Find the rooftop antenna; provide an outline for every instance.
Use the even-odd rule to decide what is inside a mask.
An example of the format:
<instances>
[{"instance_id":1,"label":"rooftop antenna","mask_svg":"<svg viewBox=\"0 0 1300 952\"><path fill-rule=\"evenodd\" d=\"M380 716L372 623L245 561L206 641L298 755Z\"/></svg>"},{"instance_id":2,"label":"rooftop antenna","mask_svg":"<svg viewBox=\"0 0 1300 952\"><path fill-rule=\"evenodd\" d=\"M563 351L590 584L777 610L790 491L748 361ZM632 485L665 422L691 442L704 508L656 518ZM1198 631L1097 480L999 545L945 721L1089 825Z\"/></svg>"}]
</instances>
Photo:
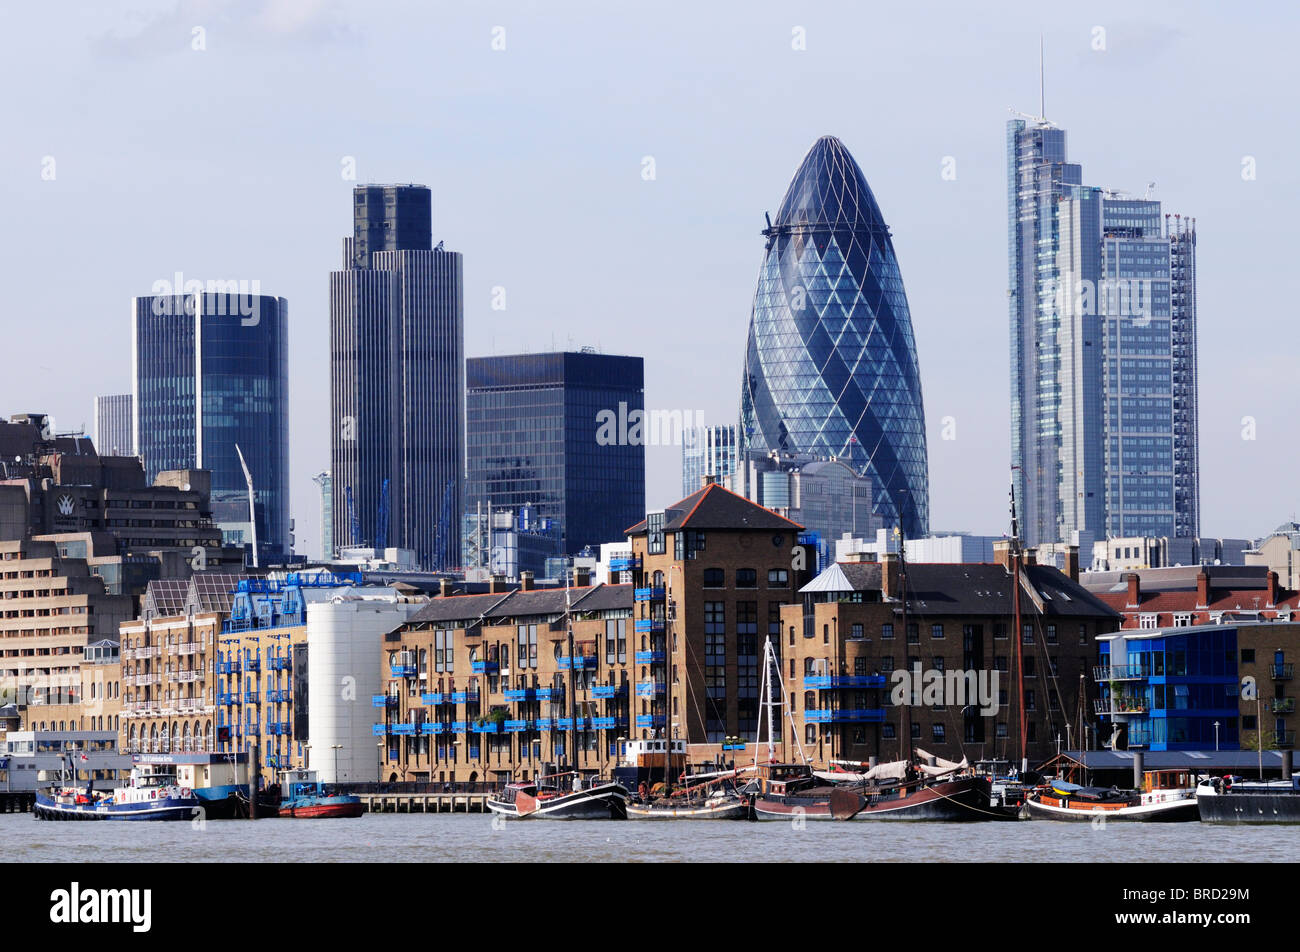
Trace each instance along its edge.
<instances>
[{"instance_id":1,"label":"rooftop antenna","mask_svg":"<svg viewBox=\"0 0 1300 952\"><path fill-rule=\"evenodd\" d=\"M1045 91L1044 68L1044 38L1042 33L1040 33L1040 106L1039 119L1046 122L1045 109Z\"/></svg>"}]
</instances>

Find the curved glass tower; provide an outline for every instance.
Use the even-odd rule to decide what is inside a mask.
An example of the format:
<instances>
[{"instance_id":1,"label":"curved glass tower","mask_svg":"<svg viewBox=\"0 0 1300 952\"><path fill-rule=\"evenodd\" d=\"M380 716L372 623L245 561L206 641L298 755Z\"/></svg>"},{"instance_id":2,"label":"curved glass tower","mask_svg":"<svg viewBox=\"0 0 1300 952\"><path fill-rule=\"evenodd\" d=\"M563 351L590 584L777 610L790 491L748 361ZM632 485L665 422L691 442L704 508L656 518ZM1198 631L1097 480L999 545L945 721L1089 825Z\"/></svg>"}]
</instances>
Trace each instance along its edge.
<instances>
[{"instance_id":1,"label":"curved glass tower","mask_svg":"<svg viewBox=\"0 0 1300 952\"><path fill-rule=\"evenodd\" d=\"M807 454L844 460L874 481L874 510L889 525L900 524L910 538L929 533L927 449L918 362L905 291L887 227L861 169L838 138L826 136L814 143L795 175L776 216L762 234L768 239L754 302L742 385L741 436L745 451Z\"/></svg>"}]
</instances>

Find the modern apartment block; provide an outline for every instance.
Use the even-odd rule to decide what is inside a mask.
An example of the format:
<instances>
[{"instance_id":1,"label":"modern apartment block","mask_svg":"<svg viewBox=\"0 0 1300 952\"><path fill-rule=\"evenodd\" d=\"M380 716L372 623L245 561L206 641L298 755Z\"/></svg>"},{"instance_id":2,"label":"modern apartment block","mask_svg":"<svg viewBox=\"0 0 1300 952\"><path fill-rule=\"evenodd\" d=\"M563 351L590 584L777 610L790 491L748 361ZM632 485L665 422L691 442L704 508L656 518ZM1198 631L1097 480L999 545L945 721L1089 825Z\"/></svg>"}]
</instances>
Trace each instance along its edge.
<instances>
[{"instance_id":1,"label":"modern apartment block","mask_svg":"<svg viewBox=\"0 0 1300 952\"><path fill-rule=\"evenodd\" d=\"M635 421L644 411L644 359L583 351L470 358L466 363L467 399L467 481L464 497L468 523L499 510L525 513L527 525L514 527L521 532L544 526L557 547L549 554L570 554L624 537L624 530L645 512L645 440L629 427L601 426L611 419Z\"/></svg>"},{"instance_id":2,"label":"modern apartment block","mask_svg":"<svg viewBox=\"0 0 1300 952\"><path fill-rule=\"evenodd\" d=\"M464 458L464 371L462 257L432 244L431 192L427 187L414 185L364 185L353 191L353 235L344 240L343 268L330 274L331 398L332 549L359 544L381 550L390 546L414 550L422 569L443 569L461 565L460 528Z\"/></svg>"},{"instance_id":3,"label":"modern apartment block","mask_svg":"<svg viewBox=\"0 0 1300 952\"><path fill-rule=\"evenodd\" d=\"M798 169L777 212L763 232L766 244L753 306L741 392L740 444L742 460L751 452L797 454L843 461L871 479L875 494L874 507L884 524L901 527L908 537L924 536L929 528L928 460L918 357L906 295L890 232L860 167L839 140L826 135L814 143Z\"/></svg>"},{"instance_id":4,"label":"modern apartment block","mask_svg":"<svg viewBox=\"0 0 1300 952\"><path fill-rule=\"evenodd\" d=\"M34 709L49 705L79 705L82 700L82 660L88 644L116 636L118 624L134 616L134 601L131 596L108 594L104 581L92 573L85 558L62 558L54 541L26 540L0 542L0 659L0 689L5 695L5 702ZM28 719L49 720L29 711Z\"/></svg>"},{"instance_id":5,"label":"modern apartment block","mask_svg":"<svg viewBox=\"0 0 1300 952\"><path fill-rule=\"evenodd\" d=\"M198 292L193 294L140 296L132 299L132 333L134 445L150 480L164 470L203 469L211 473L211 510L227 544L250 547L256 534L260 563L286 559L291 552L288 438L288 340L287 301L273 296ZM250 517L250 502L245 463L253 483L256 529Z\"/></svg>"},{"instance_id":6,"label":"modern apartment block","mask_svg":"<svg viewBox=\"0 0 1300 952\"><path fill-rule=\"evenodd\" d=\"M1114 536L1195 537L1199 531L1198 431L1194 220L1163 214L1160 203L1082 184L1082 166L1067 161L1065 132L1046 120L1015 119L1007 129L1012 458L1013 477L1023 535L1028 545L1067 541L1089 552L1093 543Z\"/></svg>"},{"instance_id":7,"label":"modern apartment block","mask_svg":"<svg viewBox=\"0 0 1300 952\"><path fill-rule=\"evenodd\" d=\"M682 496L689 496L701 487L701 477L712 476L715 481L736 491L741 491L730 484L729 480L740 468L737 424L690 427L683 434L682 483Z\"/></svg>"},{"instance_id":8,"label":"modern apartment block","mask_svg":"<svg viewBox=\"0 0 1300 952\"><path fill-rule=\"evenodd\" d=\"M105 456L134 456L132 394L96 396L94 410L95 425L94 444L99 454Z\"/></svg>"}]
</instances>

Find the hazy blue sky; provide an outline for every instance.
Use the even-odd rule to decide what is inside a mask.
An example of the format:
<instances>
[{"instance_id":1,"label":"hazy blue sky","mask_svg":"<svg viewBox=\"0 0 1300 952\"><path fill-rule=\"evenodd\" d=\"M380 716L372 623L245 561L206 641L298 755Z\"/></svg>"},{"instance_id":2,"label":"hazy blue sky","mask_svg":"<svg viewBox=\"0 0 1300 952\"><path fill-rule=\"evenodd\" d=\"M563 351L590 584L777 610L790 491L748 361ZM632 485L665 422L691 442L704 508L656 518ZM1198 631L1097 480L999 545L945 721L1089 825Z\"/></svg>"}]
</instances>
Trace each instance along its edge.
<instances>
[{"instance_id":1,"label":"hazy blue sky","mask_svg":"<svg viewBox=\"0 0 1300 952\"><path fill-rule=\"evenodd\" d=\"M6 98L0 166L8 224L0 238L8 333L0 412L50 411L61 429L92 428L92 397L129 390L129 299L179 270L190 278L247 279L290 301L293 508L301 551L317 551L319 500L309 476L328 466L328 277L351 225L345 157L355 157L358 182L423 182L434 189L434 237L464 254L467 355L590 346L646 357L648 407L700 410L711 423L734 420L765 211L774 211L804 152L820 134L838 135L860 162L893 233L917 337L929 434L932 526L988 532L1004 530L1009 460L1005 128L1009 107L1038 112L1038 33L1046 38L1046 115L1065 128L1086 182L1151 195L1198 222L1203 534L1258 536L1297 512L1296 309L1288 289L1297 269L1296 7L1291 4L994 4L979 12L966 3L426 3L179 0L175 2L23 4L8 8L0 52ZM659 507L680 495L679 448L650 450L647 503ZM496 286L506 288L506 311L491 309ZM954 417L956 440L941 439L943 417ZM1243 439L1243 417L1255 418L1256 440ZM956 180L941 178L945 157L955 159ZM1254 157L1256 178L1243 179L1243 157ZM654 157L655 179L642 178L644 156Z\"/></svg>"}]
</instances>

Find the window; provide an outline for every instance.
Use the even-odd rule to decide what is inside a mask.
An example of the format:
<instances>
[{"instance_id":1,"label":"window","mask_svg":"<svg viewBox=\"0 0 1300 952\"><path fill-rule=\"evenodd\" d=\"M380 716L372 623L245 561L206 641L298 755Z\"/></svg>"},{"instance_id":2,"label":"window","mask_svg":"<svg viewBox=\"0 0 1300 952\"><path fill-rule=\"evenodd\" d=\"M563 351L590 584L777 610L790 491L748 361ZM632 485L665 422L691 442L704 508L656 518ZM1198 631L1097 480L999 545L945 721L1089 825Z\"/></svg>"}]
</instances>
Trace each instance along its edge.
<instances>
[{"instance_id":1,"label":"window","mask_svg":"<svg viewBox=\"0 0 1300 952\"><path fill-rule=\"evenodd\" d=\"M768 587L789 587L789 578L788 571L784 569L773 569L768 571Z\"/></svg>"},{"instance_id":2,"label":"window","mask_svg":"<svg viewBox=\"0 0 1300 952\"><path fill-rule=\"evenodd\" d=\"M788 638L790 647L795 645L795 627L790 625L789 630Z\"/></svg>"},{"instance_id":3,"label":"window","mask_svg":"<svg viewBox=\"0 0 1300 952\"><path fill-rule=\"evenodd\" d=\"M1243 648L1241 651L1241 664L1251 664L1255 663L1255 649L1247 649Z\"/></svg>"},{"instance_id":4,"label":"window","mask_svg":"<svg viewBox=\"0 0 1300 952\"><path fill-rule=\"evenodd\" d=\"M823 628L823 644L829 644L829 625L824 623Z\"/></svg>"},{"instance_id":5,"label":"window","mask_svg":"<svg viewBox=\"0 0 1300 952\"><path fill-rule=\"evenodd\" d=\"M995 640L1005 640L1007 637L1007 625L1003 622L995 622L993 625L993 636Z\"/></svg>"},{"instance_id":6,"label":"window","mask_svg":"<svg viewBox=\"0 0 1300 952\"><path fill-rule=\"evenodd\" d=\"M852 623L850 631L850 640L856 641L860 641L864 639L864 627L862 623Z\"/></svg>"},{"instance_id":7,"label":"window","mask_svg":"<svg viewBox=\"0 0 1300 952\"><path fill-rule=\"evenodd\" d=\"M1024 624L1022 627L1022 644L1033 644L1034 642L1033 624Z\"/></svg>"},{"instance_id":8,"label":"window","mask_svg":"<svg viewBox=\"0 0 1300 952\"><path fill-rule=\"evenodd\" d=\"M931 636L932 640L944 640L944 629L942 624L933 624L931 628Z\"/></svg>"},{"instance_id":9,"label":"window","mask_svg":"<svg viewBox=\"0 0 1300 952\"><path fill-rule=\"evenodd\" d=\"M919 631L917 623L908 623L907 627L906 638L908 644L919 644Z\"/></svg>"},{"instance_id":10,"label":"window","mask_svg":"<svg viewBox=\"0 0 1300 952\"><path fill-rule=\"evenodd\" d=\"M995 736L999 739L1005 739L1007 736L1007 724L1004 722L997 722L995 730Z\"/></svg>"},{"instance_id":11,"label":"window","mask_svg":"<svg viewBox=\"0 0 1300 952\"><path fill-rule=\"evenodd\" d=\"M881 659L880 668L881 672L887 676L891 674L894 669L894 662L892 656L882 656Z\"/></svg>"},{"instance_id":12,"label":"window","mask_svg":"<svg viewBox=\"0 0 1300 952\"><path fill-rule=\"evenodd\" d=\"M736 586L739 588L757 588L757 571L751 568L742 568L736 570Z\"/></svg>"},{"instance_id":13,"label":"window","mask_svg":"<svg viewBox=\"0 0 1300 952\"><path fill-rule=\"evenodd\" d=\"M817 743L816 734L816 729L815 725L807 725L805 731L805 743L811 745Z\"/></svg>"},{"instance_id":14,"label":"window","mask_svg":"<svg viewBox=\"0 0 1300 952\"><path fill-rule=\"evenodd\" d=\"M942 673L945 669L944 665L945 659L940 656L932 657L932 666L934 670Z\"/></svg>"},{"instance_id":15,"label":"window","mask_svg":"<svg viewBox=\"0 0 1300 952\"><path fill-rule=\"evenodd\" d=\"M946 742L945 725L938 723L934 723L932 726L932 739L936 742L942 743Z\"/></svg>"},{"instance_id":16,"label":"window","mask_svg":"<svg viewBox=\"0 0 1300 952\"><path fill-rule=\"evenodd\" d=\"M1025 705L1026 711L1036 711L1036 697L1034 689L1026 689L1024 693L1025 699Z\"/></svg>"},{"instance_id":17,"label":"window","mask_svg":"<svg viewBox=\"0 0 1300 952\"><path fill-rule=\"evenodd\" d=\"M893 640L894 636L894 627L892 623L887 623L881 625L881 640Z\"/></svg>"},{"instance_id":18,"label":"window","mask_svg":"<svg viewBox=\"0 0 1300 952\"><path fill-rule=\"evenodd\" d=\"M1023 660L1024 677L1036 677L1036 659L1032 656L1025 656Z\"/></svg>"},{"instance_id":19,"label":"window","mask_svg":"<svg viewBox=\"0 0 1300 952\"><path fill-rule=\"evenodd\" d=\"M736 603L737 615L736 631L738 635L757 635L757 602L746 601Z\"/></svg>"},{"instance_id":20,"label":"window","mask_svg":"<svg viewBox=\"0 0 1300 952\"><path fill-rule=\"evenodd\" d=\"M919 723L913 722L910 726L910 734L912 740L921 740L921 727Z\"/></svg>"},{"instance_id":21,"label":"window","mask_svg":"<svg viewBox=\"0 0 1300 952\"><path fill-rule=\"evenodd\" d=\"M1004 655L997 655L994 659L994 666L996 671L1005 673L1009 671L1008 662L1008 656Z\"/></svg>"},{"instance_id":22,"label":"window","mask_svg":"<svg viewBox=\"0 0 1300 952\"><path fill-rule=\"evenodd\" d=\"M1046 626L1046 640L1048 644L1056 644L1058 640L1057 628L1055 624L1050 624Z\"/></svg>"},{"instance_id":23,"label":"window","mask_svg":"<svg viewBox=\"0 0 1300 952\"><path fill-rule=\"evenodd\" d=\"M707 588L721 588L725 587L725 573L723 569L717 568L706 568L703 572L703 586Z\"/></svg>"},{"instance_id":24,"label":"window","mask_svg":"<svg viewBox=\"0 0 1300 952\"><path fill-rule=\"evenodd\" d=\"M887 740L892 740L896 738L896 727L894 723L890 722L886 722L882 724L882 739Z\"/></svg>"}]
</instances>

